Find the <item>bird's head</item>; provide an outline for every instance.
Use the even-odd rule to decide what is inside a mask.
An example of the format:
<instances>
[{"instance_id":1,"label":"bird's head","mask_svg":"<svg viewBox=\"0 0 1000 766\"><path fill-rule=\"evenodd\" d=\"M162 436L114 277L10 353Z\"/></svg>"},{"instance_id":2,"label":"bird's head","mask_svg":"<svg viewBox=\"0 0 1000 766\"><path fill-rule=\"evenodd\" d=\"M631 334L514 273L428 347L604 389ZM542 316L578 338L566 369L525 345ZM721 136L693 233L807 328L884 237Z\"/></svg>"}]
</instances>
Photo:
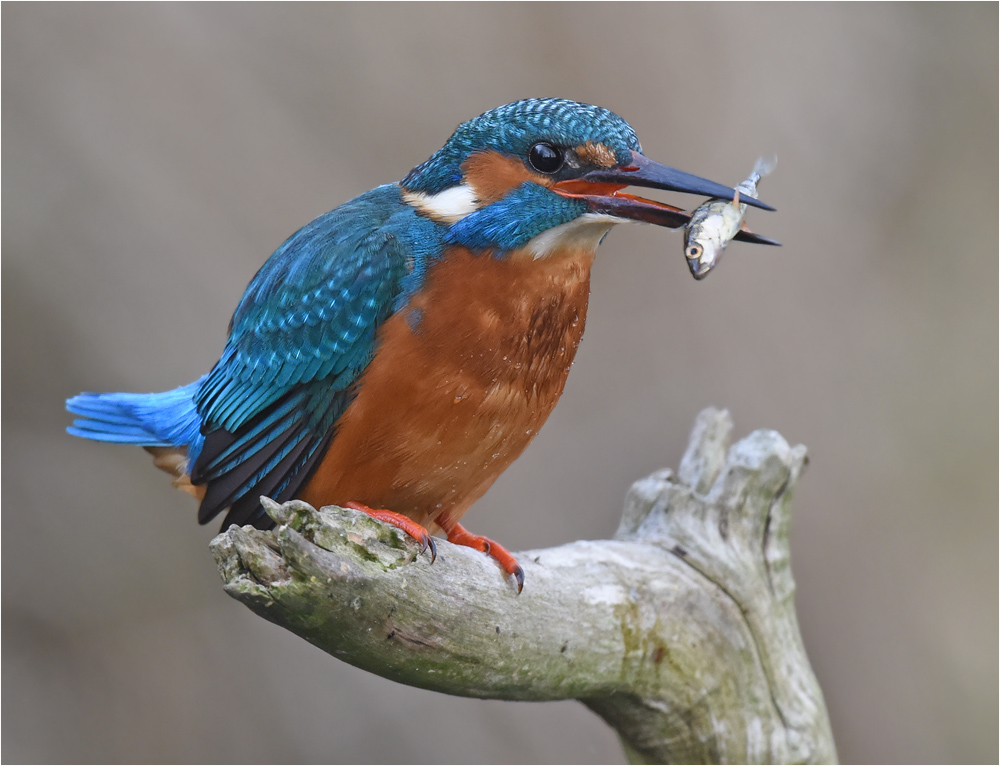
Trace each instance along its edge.
<instances>
[{"instance_id":1,"label":"bird's head","mask_svg":"<svg viewBox=\"0 0 1000 766\"><path fill-rule=\"evenodd\" d=\"M621 192L626 186L641 186L732 199L734 189L674 169L645 158L632 127L613 112L599 107L561 99L526 99L499 107L460 125L445 145L426 161L412 170L401 183L406 201L427 216L449 227L445 240L477 252L488 250L500 255L525 251L537 259L571 243L593 249L614 223L638 221L676 228L685 224L690 217L678 208ZM747 198L746 203L769 209L765 204Z\"/></svg>"}]
</instances>

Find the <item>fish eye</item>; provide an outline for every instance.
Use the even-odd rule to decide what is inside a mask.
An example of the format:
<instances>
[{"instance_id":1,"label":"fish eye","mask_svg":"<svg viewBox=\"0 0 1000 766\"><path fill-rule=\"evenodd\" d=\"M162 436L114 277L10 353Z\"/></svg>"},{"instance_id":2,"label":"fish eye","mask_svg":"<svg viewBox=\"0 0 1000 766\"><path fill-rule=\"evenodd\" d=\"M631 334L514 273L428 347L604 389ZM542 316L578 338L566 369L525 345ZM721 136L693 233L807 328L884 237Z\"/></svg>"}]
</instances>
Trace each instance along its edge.
<instances>
[{"instance_id":1,"label":"fish eye","mask_svg":"<svg viewBox=\"0 0 1000 766\"><path fill-rule=\"evenodd\" d=\"M689 246L686 251L686 256L691 259L700 258L703 252L703 246L695 244Z\"/></svg>"},{"instance_id":2,"label":"fish eye","mask_svg":"<svg viewBox=\"0 0 1000 766\"><path fill-rule=\"evenodd\" d=\"M551 174L556 172L562 167L564 159L562 150L547 142L538 142L530 147L527 157L528 161L532 168L539 172L546 174Z\"/></svg>"}]
</instances>

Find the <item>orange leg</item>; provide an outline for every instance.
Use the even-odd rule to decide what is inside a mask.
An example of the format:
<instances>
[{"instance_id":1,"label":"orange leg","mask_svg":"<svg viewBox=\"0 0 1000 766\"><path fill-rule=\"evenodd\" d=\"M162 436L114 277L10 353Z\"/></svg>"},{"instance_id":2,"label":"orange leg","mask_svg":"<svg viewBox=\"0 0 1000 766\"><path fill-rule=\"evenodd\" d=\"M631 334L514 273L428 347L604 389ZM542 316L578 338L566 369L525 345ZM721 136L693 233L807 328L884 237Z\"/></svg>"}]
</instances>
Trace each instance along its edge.
<instances>
[{"instance_id":1,"label":"orange leg","mask_svg":"<svg viewBox=\"0 0 1000 766\"><path fill-rule=\"evenodd\" d=\"M378 520L396 527L421 543L421 553L430 548L432 564L436 558L436 546L433 539L424 527L404 515L388 510L377 510L360 503L352 501L344 503L342 507L362 512Z\"/></svg>"},{"instance_id":2,"label":"orange leg","mask_svg":"<svg viewBox=\"0 0 1000 766\"><path fill-rule=\"evenodd\" d=\"M486 537L472 534L458 523L450 521L444 513L434 521L446 532L448 541L454 544L473 548L483 552L497 560L507 573L513 575L517 582L519 595L523 589L524 577L523 571L511 553L498 543Z\"/></svg>"}]
</instances>

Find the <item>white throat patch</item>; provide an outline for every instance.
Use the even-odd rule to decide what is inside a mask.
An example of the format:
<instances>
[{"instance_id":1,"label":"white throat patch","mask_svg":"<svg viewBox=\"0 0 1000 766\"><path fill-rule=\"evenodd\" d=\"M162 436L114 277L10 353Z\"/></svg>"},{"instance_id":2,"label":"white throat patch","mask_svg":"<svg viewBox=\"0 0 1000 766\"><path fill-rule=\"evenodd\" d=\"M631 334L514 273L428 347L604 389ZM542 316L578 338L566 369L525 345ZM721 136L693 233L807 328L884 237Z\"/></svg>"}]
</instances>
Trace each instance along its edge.
<instances>
[{"instance_id":1,"label":"white throat patch","mask_svg":"<svg viewBox=\"0 0 1000 766\"><path fill-rule=\"evenodd\" d=\"M466 184L462 184L447 189L439 193L430 195L420 192L403 191L403 200L434 220L444 223L456 223L479 208L480 204L475 191L472 187Z\"/></svg>"},{"instance_id":2,"label":"white throat patch","mask_svg":"<svg viewBox=\"0 0 1000 766\"><path fill-rule=\"evenodd\" d=\"M559 250L567 249L595 251L605 235L615 224L627 222L629 220L602 213L586 213L571 221L551 228L528 241L523 249L531 253L535 259L544 258Z\"/></svg>"}]
</instances>

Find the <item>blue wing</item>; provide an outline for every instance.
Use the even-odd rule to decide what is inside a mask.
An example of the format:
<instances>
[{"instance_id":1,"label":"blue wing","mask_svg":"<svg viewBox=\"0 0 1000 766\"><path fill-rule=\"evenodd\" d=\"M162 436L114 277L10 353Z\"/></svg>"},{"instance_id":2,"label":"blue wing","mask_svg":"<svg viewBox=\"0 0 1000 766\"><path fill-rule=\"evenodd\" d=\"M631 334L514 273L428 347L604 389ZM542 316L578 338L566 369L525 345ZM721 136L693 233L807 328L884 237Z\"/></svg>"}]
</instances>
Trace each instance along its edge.
<instances>
[{"instance_id":1,"label":"blue wing","mask_svg":"<svg viewBox=\"0 0 1000 766\"><path fill-rule=\"evenodd\" d=\"M280 500L293 496L319 462L336 430L336 423L354 396L353 386L375 352L378 328L420 285L428 260L440 252L440 226L418 215L401 198L399 186L387 185L373 190L320 217L298 231L277 250L254 277L232 317L229 340L218 363L200 385L194 398L206 440L191 470L192 482L208 484L198 515L202 524L229 506L224 528L234 523L268 524L257 499L263 494Z\"/></svg>"}]
</instances>

